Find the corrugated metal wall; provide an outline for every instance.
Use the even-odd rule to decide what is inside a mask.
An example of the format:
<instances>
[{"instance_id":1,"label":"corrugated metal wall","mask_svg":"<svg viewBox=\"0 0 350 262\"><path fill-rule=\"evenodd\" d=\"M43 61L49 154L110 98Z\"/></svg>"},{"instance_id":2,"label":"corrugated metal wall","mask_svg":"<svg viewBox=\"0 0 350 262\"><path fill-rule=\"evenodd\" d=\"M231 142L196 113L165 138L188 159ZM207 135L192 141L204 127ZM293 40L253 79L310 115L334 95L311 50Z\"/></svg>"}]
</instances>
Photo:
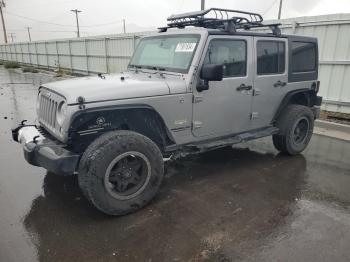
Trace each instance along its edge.
<instances>
[{"instance_id":1,"label":"corrugated metal wall","mask_svg":"<svg viewBox=\"0 0 350 262\"><path fill-rule=\"evenodd\" d=\"M24 43L0 45L0 59L16 61L37 66L51 69L59 67L71 70L72 72L87 73L108 73L119 72L125 69L139 38L147 32L142 34L132 34L64 40ZM286 19L280 21L283 33L311 36L317 37L319 42L320 63L319 78L321 82L320 94L324 97L324 103L323 108L330 111L350 113L350 14L337 14L332 15ZM269 20L267 23L274 22Z\"/></svg>"},{"instance_id":2,"label":"corrugated metal wall","mask_svg":"<svg viewBox=\"0 0 350 262\"><path fill-rule=\"evenodd\" d=\"M41 41L35 42L17 43L5 45L0 45L0 59L14 61L43 68L53 69L60 68L69 70L72 72L87 74L94 73L108 73L119 72L125 69L140 37L146 33L141 34L128 34L100 37L72 39L68 39L51 41Z\"/></svg>"},{"instance_id":3,"label":"corrugated metal wall","mask_svg":"<svg viewBox=\"0 0 350 262\"><path fill-rule=\"evenodd\" d=\"M319 79L321 82L320 95L324 97L323 109L336 112L350 113L350 14L337 14L331 15L285 19L279 21L268 21L268 23L280 22L282 24L281 28L283 33L310 36L318 38L319 48L319 58L320 62L319 71Z\"/></svg>"}]
</instances>

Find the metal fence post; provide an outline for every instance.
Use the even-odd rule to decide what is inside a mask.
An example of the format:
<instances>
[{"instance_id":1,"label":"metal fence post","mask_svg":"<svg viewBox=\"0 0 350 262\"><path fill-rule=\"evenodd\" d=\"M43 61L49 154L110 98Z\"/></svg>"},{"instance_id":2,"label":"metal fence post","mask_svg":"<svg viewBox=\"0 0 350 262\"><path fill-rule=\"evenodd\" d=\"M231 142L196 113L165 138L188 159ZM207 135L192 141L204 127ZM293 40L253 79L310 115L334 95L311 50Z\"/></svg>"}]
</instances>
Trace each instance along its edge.
<instances>
[{"instance_id":1,"label":"metal fence post","mask_svg":"<svg viewBox=\"0 0 350 262\"><path fill-rule=\"evenodd\" d=\"M294 35L296 32L297 26L298 28L298 23L295 21L293 21L292 24L292 31Z\"/></svg>"},{"instance_id":2,"label":"metal fence post","mask_svg":"<svg viewBox=\"0 0 350 262\"><path fill-rule=\"evenodd\" d=\"M135 51L136 45L136 35L133 35L133 53Z\"/></svg>"},{"instance_id":3,"label":"metal fence post","mask_svg":"<svg viewBox=\"0 0 350 262\"><path fill-rule=\"evenodd\" d=\"M10 53L11 49L10 51L9 46L10 45L5 46L6 48L7 53L6 51L6 57L8 61L9 61L11 57Z\"/></svg>"},{"instance_id":4,"label":"metal fence post","mask_svg":"<svg viewBox=\"0 0 350 262\"><path fill-rule=\"evenodd\" d=\"M105 54L106 68L106 72L108 75L109 71L108 58L108 47L107 42L108 38L105 37L104 39L105 49Z\"/></svg>"},{"instance_id":5,"label":"metal fence post","mask_svg":"<svg viewBox=\"0 0 350 262\"><path fill-rule=\"evenodd\" d=\"M15 51L14 55L15 53L15 61L19 62L18 61L17 45L19 44L15 44L14 48L15 47L14 53Z\"/></svg>"},{"instance_id":6,"label":"metal fence post","mask_svg":"<svg viewBox=\"0 0 350 262\"><path fill-rule=\"evenodd\" d=\"M72 74L73 72L73 63L72 59L71 44L71 40L68 40L69 53L70 61L70 68Z\"/></svg>"},{"instance_id":7,"label":"metal fence post","mask_svg":"<svg viewBox=\"0 0 350 262\"><path fill-rule=\"evenodd\" d=\"M58 41L55 41L56 52L57 56L57 64L58 62L57 68L61 67L60 66L59 52L58 49Z\"/></svg>"},{"instance_id":8,"label":"metal fence post","mask_svg":"<svg viewBox=\"0 0 350 262\"><path fill-rule=\"evenodd\" d=\"M47 65L48 69L50 69L49 62L49 58L47 46L47 42L43 43L45 44L44 47L45 45L46 57Z\"/></svg>"},{"instance_id":9,"label":"metal fence post","mask_svg":"<svg viewBox=\"0 0 350 262\"><path fill-rule=\"evenodd\" d=\"M40 67L39 60L38 52L37 47L37 43L36 41L34 45L35 47L36 61L36 62L38 69Z\"/></svg>"},{"instance_id":10,"label":"metal fence post","mask_svg":"<svg viewBox=\"0 0 350 262\"><path fill-rule=\"evenodd\" d=\"M22 61L23 64L25 64L24 59L24 55L22 47L22 44L19 44L21 53Z\"/></svg>"},{"instance_id":11,"label":"metal fence post","mask_svg":"<svg viewBox=\"0 0 350 262\"><path fill-rule=\"evenodd\" d=\"M88 40L86 39L84 39L85 50L86 62L86 69L88 76L89 74L89 57L88 46L87 44Z\"/></svg>"},{"instance_id":12,"label":"metal fence post","mask_svg":"<svg viewBox=\"0 0 350 262\"><path fill-rule=\"evenodd\" d=\"M33 65L31 57L30 43L28 41L27 46L28 54L29 58L29 62L32 67Z\"/></svg>"}]
</instances>

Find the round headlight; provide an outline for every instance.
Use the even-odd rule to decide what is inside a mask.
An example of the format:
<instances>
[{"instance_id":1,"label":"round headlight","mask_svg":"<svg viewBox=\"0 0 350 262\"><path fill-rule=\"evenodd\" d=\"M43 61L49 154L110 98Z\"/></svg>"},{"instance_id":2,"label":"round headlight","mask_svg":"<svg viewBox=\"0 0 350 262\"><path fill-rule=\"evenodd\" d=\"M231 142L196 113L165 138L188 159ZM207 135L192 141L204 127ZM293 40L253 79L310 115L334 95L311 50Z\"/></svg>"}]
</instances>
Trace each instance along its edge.
<instances>
[{"instance_id":1,"label":"round headlight","mask_svg":"<svg viewBox=\"0 0 350 262\"><path fill-rule=\"evenodd\" d=\"M67 111L67 104L63 101L58 105L57 114L57 123L61 126L63 124Z\"/></svg>"}]
</instances>

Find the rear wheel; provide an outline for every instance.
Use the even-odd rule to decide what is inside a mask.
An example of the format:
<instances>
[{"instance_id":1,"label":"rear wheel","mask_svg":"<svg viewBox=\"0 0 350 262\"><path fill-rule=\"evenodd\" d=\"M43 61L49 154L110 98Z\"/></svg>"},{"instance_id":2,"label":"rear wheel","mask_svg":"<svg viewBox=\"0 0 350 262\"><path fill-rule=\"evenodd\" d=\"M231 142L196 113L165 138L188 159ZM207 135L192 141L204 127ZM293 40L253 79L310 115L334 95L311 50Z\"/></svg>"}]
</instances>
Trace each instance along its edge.
<instances>
[{"instance_id":1,"label":"rear wheel","mask_svg":"<svg viewBox=\"0 0 350 262\"><path fill-rule=\"evenodd\" d=\"M314 116L310 108L305 106L299 105L289 105L277 120L276 125L279 129L279 133L273 136L273 142L276 149L282 152L292 155L298 154L304 150L307 146L311 138L313 132L314 122Z\"/></svg>"},{"instance_id":2,"label":"rear wheel","mask_svg":"<svg viewBox=\"0 0 350 262\"><path fill-rule=\"evenodd\" d=\"M78 178L80 187L84 194L98 209L107 214L112 215L123 215L134 211L146 205L156 194L163 178L163 162L162 155L157 145L148 138L140 134L130 131L116 131L101 136L91 144L83 155L80 162Z\"/></svg>"}]
</instances>

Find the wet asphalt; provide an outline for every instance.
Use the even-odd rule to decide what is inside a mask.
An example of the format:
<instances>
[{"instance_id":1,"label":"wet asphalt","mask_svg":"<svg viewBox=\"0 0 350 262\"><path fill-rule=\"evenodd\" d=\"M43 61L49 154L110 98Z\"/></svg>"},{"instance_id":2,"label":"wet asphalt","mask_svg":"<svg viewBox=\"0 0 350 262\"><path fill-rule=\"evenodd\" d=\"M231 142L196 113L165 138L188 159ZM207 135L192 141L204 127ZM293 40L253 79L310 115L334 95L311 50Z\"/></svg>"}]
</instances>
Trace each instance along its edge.
<instances>
[{"instance_id":1,"label":"wet asphalt","mask_svg":"<svg viewBox=\"0 0 350 262\"><path fill-rule=\"evenodd\" d=\"M51 75L25 73L0 69L0 261L195 261L350 261L350 142L314 135L308 148L303 154L293 157L281 155L273 148L270 137L232 148L227 148L192 157L167 165L166 177L158 195L147 207L133 214L121 217L109 217L99 212L86 201L79 190L76 177L61 177L25 163L20 145L12 142L10 128L22 119L35 120L35 100L38 87L41 83L58 80Z\"/></svg>"}]
</instances>

